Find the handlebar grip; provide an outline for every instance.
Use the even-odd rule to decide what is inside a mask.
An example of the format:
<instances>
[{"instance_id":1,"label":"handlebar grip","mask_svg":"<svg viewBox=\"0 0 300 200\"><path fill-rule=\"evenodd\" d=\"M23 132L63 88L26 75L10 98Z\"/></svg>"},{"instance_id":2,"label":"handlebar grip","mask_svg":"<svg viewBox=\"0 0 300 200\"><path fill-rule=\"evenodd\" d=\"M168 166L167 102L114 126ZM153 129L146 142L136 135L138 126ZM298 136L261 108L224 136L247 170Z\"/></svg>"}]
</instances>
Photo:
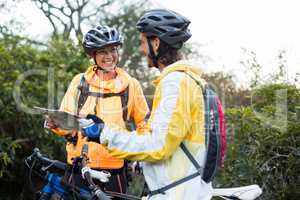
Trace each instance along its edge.
<instances>
[{"instance_id":1,"label":"handlebar grip","mask_svg":"<svg viewBox=\"0 0 300 200\"><path fill-rule=\"evenodd\" d=\"M81 169L81 174L82 172L83 177L85 177L85 173L89 172L89 173L91 177L92 178L96 179L102 182L107 182L109 181L109 177L111 177L111 174L110 173L105 171L101 171L93 170L88 167L85 167Z\"/></svg>"},{"instance_id":2,"label":"handlebar grip","mask_svg":"<svg viewBox=\"0 0 300 200\"><path fill-rule=\"evenodd\" d=\"M38 159L39 159L44 163L48 164L62 170L65 170L67 166L67 164L63 162L57 160L53 160L43 156L40 152L38 148L34 148L34 153Z\"/></svg>"},{"instance_id":3,"label":"handlebar grip","mask_svg":"<svg viewBox=\"0 0 300 200\"><path fill-rule=\"evenodd\" d=\"M101 200L111 200L111 198L107 196L104 192L99 189L98 189L94 192L97 197Z\"/></svg>"}]
</instances>

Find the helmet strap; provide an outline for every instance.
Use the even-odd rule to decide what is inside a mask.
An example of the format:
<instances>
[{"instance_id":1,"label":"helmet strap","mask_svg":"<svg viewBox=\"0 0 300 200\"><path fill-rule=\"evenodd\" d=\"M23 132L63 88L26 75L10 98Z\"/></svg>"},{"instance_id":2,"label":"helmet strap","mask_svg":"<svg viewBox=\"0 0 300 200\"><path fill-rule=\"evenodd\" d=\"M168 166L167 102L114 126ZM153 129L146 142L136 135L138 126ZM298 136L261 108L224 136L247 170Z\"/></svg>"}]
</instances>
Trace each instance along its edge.
<instances>
[{"instance_id":1,"label":"helmet strap","mask_svg":"<svg viewBox=\"0 0 300 200\"><path fill-rule=\"evenodd\" d=\"M158 57L159 56L155 55L154 50L152 45L151 40L148 36L147 39L147 40L149 51L148 57L152 60L154 67L159 68L158 63Z\"/></svg>"}]
</instances>

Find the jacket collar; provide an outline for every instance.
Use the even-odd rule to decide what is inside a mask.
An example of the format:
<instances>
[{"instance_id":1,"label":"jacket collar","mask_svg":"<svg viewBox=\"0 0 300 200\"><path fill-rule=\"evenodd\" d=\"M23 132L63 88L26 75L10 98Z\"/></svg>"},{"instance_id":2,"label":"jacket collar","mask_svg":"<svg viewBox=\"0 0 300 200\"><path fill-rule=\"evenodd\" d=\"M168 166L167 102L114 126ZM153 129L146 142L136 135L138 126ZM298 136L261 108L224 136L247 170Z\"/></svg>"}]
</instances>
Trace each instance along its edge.
<instances>
[{"instance_id":1,"label":"jacket collar","mask_svg":"<svg viewBox=\"0 0 300 200\"><path fill-rule=\"evenodd\" d=\"M87 79L88 84L100 90L100 92L107 93L118 93L123 91L128 87L130 79L130 76L122 69L117 67L116 69L117 75L115 79L110 79L112 80L106 81L100 80L100 79L97 74L93 71L93 66L90 66L86 71L84 74L86 81Z\"/></svg>"},{"instance_id":2,"label":"jacket collar","mask_svg":"<svg viewBox=\"0 0 300 200\"><path fill-rule=\"evenodd\" d=\"M159 77L153 81L153 84L156 85L167 75L172 72L178 71L182 71L186 72L200 76L203 74L202 70L200 69L199 64L190 61L184 60L180 60L164 68Z\"/></svg>"}]
</instances>

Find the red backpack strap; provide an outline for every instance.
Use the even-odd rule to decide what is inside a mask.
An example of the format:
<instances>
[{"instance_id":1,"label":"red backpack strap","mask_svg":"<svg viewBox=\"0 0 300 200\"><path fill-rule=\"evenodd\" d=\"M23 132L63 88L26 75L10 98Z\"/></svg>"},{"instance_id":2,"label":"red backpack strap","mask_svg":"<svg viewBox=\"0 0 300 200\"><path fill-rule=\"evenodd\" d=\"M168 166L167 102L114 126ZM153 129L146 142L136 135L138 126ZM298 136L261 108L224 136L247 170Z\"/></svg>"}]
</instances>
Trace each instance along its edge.
<instances>
[{"instance_id":1,"label":"red backpack strap","mask_svg":"<svg viewBox=\"0 0 300 200\"><path fill-rule=\"evenodd\" d=\"M223 109L221 102L219 98L217 98L217 104L219 116L219 120L220 136L220 146L221 144L220 151L220 161L219 166L224 167L225 156L227 145L227 139L226 128L226 124L225 117Z\"/></svg>"}]
</instances>

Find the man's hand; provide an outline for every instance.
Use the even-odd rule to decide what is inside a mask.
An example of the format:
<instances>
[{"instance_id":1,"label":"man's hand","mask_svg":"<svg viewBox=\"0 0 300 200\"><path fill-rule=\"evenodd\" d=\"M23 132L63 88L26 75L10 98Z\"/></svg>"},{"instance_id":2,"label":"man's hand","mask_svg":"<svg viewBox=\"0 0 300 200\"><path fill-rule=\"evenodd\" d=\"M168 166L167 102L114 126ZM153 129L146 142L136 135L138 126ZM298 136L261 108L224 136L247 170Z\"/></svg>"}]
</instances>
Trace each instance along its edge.
<instances>
[{"instance_id":1,"label":"man's hand","mask_svg":"<svg viewBox=\"0 0 300 200\"><path fill-rule=\"evenodd\" d=\"M104 128L104 121L96 116L97 115L92 115L90 114L85 117L87 118L82 118L78 119L79 123L80 126L83 132L88 138L95 139L99 138L103 128Z\"/></svg>"}]
</instances>

